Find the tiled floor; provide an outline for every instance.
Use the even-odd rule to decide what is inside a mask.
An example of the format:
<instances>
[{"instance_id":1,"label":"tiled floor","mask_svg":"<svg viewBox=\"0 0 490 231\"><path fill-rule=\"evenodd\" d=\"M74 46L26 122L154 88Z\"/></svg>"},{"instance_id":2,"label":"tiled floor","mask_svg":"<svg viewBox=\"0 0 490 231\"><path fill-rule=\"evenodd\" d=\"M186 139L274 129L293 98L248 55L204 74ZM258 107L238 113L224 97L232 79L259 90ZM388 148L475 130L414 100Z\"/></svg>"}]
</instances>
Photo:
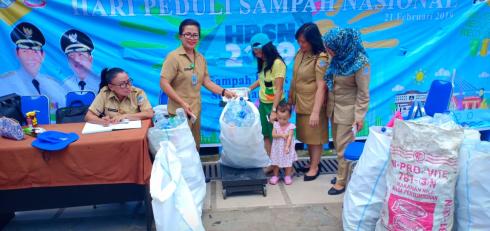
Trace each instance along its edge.
<instances>
[{"instance_id":1,"label":"tiled floor","mask_svg":"<svg viewBox=\"0 0 490 231\"><path fill-rule=\"evenodd\" d=\"M284 231L291 230L311 230L334 231L341 230L341 216L343 195L337 196L330 196L326 194L330 186L329 182L333 175L321 175L317 180L310 182L305 182L300 178L294 178L293 185L285 185L281 183L277 185L267 185L267 198L260 194L246 194L231 195L225 200L222 195L220 181L213 181L207 184L207 193L203 208L204 210L202 220L206 230L237 230L271 231L278 230ZM95 209L91 206L24 212L17 213L15 218L6 226L4 230L146 230L145 205L136 201L127 203L98 205Z\"/></svg>"}]
</instances>

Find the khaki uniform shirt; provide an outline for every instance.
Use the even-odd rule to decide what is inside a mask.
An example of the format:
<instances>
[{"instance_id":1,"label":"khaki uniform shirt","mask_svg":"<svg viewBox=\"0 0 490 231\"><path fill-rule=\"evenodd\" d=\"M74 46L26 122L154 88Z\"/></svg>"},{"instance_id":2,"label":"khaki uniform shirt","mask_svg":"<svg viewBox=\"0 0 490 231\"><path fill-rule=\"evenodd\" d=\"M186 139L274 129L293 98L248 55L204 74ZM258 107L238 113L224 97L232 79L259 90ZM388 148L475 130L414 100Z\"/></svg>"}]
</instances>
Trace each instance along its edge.
<instances>
[{"instance_id":1,"label":"khaki uniform shirt","mask_svg":"<svg viewBox=\"0 0 490 231\"><path fill-rule=\"evenodd\" d=\"M334 76L334 80L333 91L329 92L327 108L327 115L335 123L347 125L352 125L356 121L363 121L367 111L370 97L369 94L370 70L370 66L366 65L351 76Z\"/></svg>"},{"instance_id":2,"label":"khaki uniform shirt","mask_svg":"<svg viewBox=\"0 0 490 231\"><path fill-rule=\"evenodd\" d=\"M107 87L102 88L100 92L96 97L91 105L90 104L89 110L96 114L98 116L106 116L113 117L117 115L124 114L128 114L137 113L145 110L152 109L152 107L148 100L146 95L143 90L133 87L129 96L120 101L114 92L112 91Z\"/></svg>"},{"instance_id":3,"label":"khaki uniform shirt","mask_svg":"<svg viewBox=\"0 0 490 231\"><path fill-rule=\"evenodd\" d=\"M313 55L311 52L305 53L300 50L295 57L293 73L293 78L291 86L293 101L296 106L296 113L301 114L311 114L312 110L313 110L317 88L317 80L323 81L326 70L330 64L331 58L329 54L323 52L317 55Z\"/></svg>"},{"instance_id":4,"label":"khaki uniform shirt","mask_svg":"<svg viewBox=\"0 0 490 231\"><path fill-rule=\"evenodd\" d=\"M203 55L195 50L194 60L191 60L181 45L180 47L168 54L163 64L160 76L163 78L167 79L176 92L185 102L189 104L194 114L199 117L201 110L201 98L200 91L204 80L209 77L207 63ZM168 110L170 114L175 114L176 109L181 107L183 107L169 97L168 102ZM193 75L195 76L193 83Z\"/></svg>"}]
</instances>

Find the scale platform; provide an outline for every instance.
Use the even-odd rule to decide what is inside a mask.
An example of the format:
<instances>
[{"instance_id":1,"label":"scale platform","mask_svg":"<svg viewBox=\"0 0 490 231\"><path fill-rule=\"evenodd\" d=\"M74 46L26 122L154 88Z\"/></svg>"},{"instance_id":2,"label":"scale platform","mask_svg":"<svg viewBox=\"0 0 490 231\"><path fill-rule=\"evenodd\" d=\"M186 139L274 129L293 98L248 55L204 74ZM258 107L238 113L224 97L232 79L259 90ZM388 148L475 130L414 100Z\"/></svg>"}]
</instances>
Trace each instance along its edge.
<instances>
[{"instance_id":1,"label":"scale platform","mask_svg":"<svg viewBox=\"0 0 490 231\"><path fill-rule=\"evenodd\" d=\"M266 187L267 183L267 177L264 172L262 168L248 168L246 169L229 167L224 165L220 165L222 185L223 187L223 198L226 199L228 195L239 192L262 193L264 197L267 195Z\"/></svg>"}]
</instances>

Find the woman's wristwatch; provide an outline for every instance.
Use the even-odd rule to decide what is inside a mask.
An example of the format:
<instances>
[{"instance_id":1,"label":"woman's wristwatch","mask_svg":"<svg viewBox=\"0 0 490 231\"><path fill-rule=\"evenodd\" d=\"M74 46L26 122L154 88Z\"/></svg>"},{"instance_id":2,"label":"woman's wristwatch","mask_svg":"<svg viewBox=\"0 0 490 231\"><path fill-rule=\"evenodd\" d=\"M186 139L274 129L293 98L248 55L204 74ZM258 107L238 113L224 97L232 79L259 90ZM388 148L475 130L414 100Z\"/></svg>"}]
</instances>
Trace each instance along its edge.
<instances>
[{"instance_id":1,"label":"woman's wristwatch","mask_svg":"<svg viewBox=\"0 0 490 231\"><path fill-rule=\"evenodd\" d=\"M224 87L221 93L221 96L224 96L225 94L226 89Z\"/></svg>"}]
</instances>

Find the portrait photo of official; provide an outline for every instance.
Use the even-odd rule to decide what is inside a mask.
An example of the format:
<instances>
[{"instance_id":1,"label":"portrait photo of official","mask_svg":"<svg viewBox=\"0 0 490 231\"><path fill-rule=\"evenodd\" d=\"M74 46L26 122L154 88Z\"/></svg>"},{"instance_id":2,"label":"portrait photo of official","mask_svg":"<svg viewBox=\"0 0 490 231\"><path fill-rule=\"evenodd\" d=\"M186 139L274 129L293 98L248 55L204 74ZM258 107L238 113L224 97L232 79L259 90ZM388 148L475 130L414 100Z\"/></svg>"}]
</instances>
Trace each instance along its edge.
<instances>
[{"instance_id":1,"label":"portrait photo of official","mask_svg":"<svg viewBox=\"0 0 490 231\"><path fill-rule=\"evenodd\" d=\"M46 74L40 73L46 55L43 47L46 43L45 38L41 30L32 24L27 22L22 22L15 26L11 32L10 37L15 46L15 55L20 64L18 69L4 73L0 75L0 81L2 86L0 89L0 95L15 93L22 96L45 95L49 98L51 103L56 103L62 106L65 104L65 96L66 92L58 82L52 77Z\"/></svg>"},{"instance_id":2,"label":"portrait photo of official","mask_svg":"<svg viewBox=\"0 0 490 231\"><path fill-rule=\"evenodd\" d=\"M65 79L63 87L68 91L91 91L95 93L99 91L100 78L92 72L93 60L92 52L94 49L94 44L88 35L76 29L70 29L63 34L60 40L60 45L67 58L68 64L73 73Z\"/></svg>"}]
</instances>

